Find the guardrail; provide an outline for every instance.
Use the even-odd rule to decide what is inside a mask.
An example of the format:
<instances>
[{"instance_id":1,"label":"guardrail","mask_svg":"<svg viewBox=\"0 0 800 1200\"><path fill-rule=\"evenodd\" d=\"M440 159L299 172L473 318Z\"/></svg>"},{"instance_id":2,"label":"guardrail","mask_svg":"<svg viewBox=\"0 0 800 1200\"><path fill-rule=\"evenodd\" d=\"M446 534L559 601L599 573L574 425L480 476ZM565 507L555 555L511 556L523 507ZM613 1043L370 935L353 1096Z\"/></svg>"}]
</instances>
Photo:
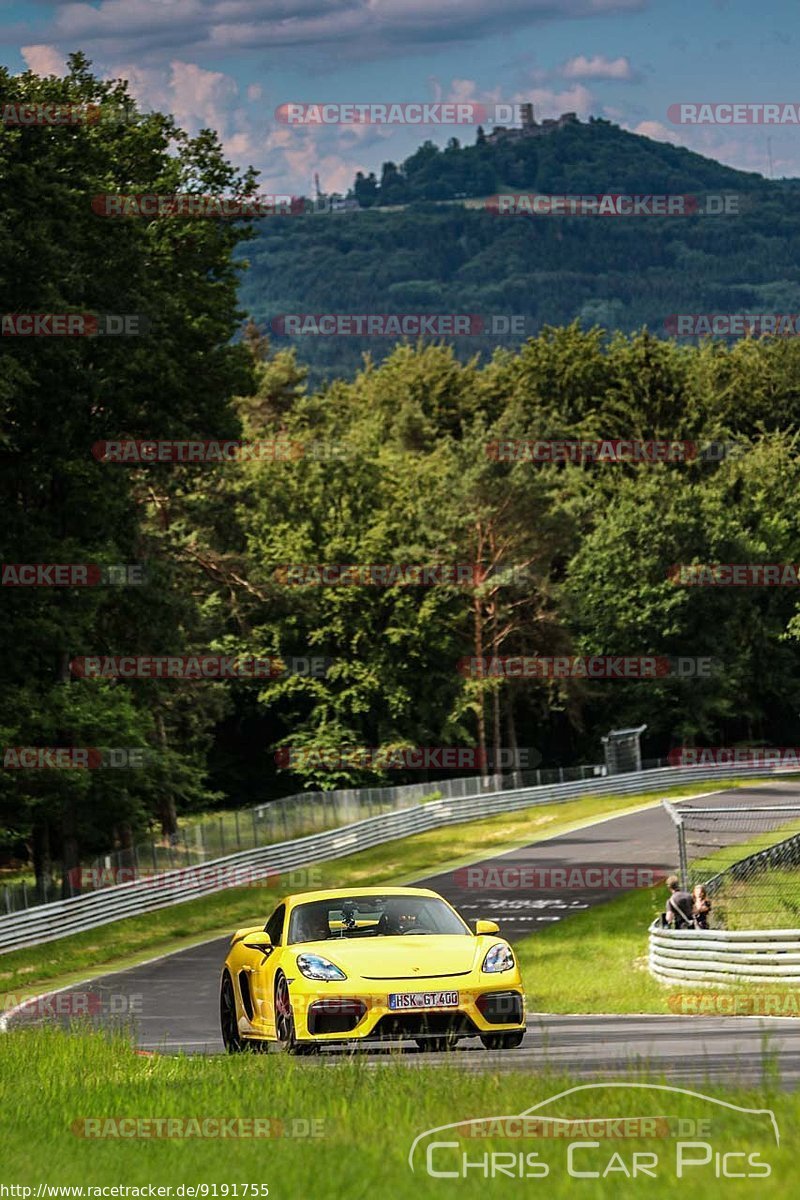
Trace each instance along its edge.
<instances>
[{"instance_id":1,"label":"guardrail","mask_svg":"<svg viewBox=\"0 0 800 1200\"><path fill-rule=\"evenodd\" d=\"M465 776L430 782L304 792L260 803L248 809L206 815L199 820L181 824L173 836L152 835L145 840L103 854L90 863L74 867L63 877L43 875L35 886L24 880L0 889L0 911L8 914L167 871L199 865L244 851L312 835L424 802L432 798L461 799L487 792L495 792L606 776L606 767L600 764L515 771L513 775ZM664 766L664 762L654 761L651 766Z\"/></svg>"},{"instance_id":2,"label":"guardrail","mask_svg":"<svg viewBox=\"0 0 800 1200\"><path fill-rule=\"evenodd\" d=\"M439 800L376 816L328 831L223 857L200 866L166 872L154 878L138 880L0 917L0 955L30 944L44 943L132 916L138 915L201 897L241 883L235 872L245 870L250 883L273 874L340 857L438 827L532 806L561 802L592 795L632 795L690 783L791 773L785 768L671 767L595 779L488 793L458 801Z\"/></svg>"},{"instance_id":3,"label":"guardrail","mask_svg":"<svg viewBox=\"0 0 800 1200\"><path fill-rule=\"evenodd\" d=\"M800 930L729 931L725 930L673 930L661 927L654 921L649 933L649 967L652 975L663 982L695 983L780 982L800 983Z\"/></svg>"}]
</instances>

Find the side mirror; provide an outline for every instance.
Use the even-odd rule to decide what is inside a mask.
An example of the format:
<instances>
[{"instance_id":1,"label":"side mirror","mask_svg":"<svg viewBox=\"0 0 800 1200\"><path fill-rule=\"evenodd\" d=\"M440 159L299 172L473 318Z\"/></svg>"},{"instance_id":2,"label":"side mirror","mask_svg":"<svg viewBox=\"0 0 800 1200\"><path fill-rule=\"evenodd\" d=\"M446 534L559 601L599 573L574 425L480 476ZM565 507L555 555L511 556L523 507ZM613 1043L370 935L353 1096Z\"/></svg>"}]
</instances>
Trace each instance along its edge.
<instances>
[{"instance_id":1,"label":"side mirror","mask_svg":"<svg viewBox=\"0 0 800 1200\"><path fill-rule=\"evenodd\" d=\"M267 934L253 935L250 939L243 941L246 948L260 952L265 955L270 954L274 948Z\"/></svg>"},{"instance_id":2,"label":"side mirror","mask_svg":"<svg viewBox=\"0 0 800 1200\"><path fill-rule=\"evenodd\" d=\"M500 932L499 925L495 922L490 920L480 919L475 922L476 935L489 934L499 934Z\"/></svg>"}]
</instances>

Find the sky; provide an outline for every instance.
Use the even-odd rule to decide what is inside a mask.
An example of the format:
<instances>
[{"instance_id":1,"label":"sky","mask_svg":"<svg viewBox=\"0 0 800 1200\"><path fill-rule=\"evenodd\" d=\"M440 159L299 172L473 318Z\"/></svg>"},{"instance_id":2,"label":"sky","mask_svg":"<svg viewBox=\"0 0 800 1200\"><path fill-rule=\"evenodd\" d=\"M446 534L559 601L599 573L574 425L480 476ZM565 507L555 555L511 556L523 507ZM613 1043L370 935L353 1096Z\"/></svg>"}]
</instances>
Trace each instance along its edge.
<instances>
[{"instance_id":1,"label":"sky","mask_svg":"<svg viewBox=\"0 0 800 1200\"><path fill-rule=\"evenodd\" d=\"M797 0L771 0L762 6L747 0L96 0L92 3L57 0L0 0L0 61L12 72L63 73L67 54L82 49L102 78L125 78L142 108L170 111L189 133L208 126L218 130L228 158L241 168L251 164L260 171L260 191L311 194L316 171L325 192L346 192L357 170L380 172L384 160L402 161L427 137L442 145L453 135L470 144L476 134L472 127L359 124L289 126L275 117L280 104L426 102L467 99L488 104L534 102L537 120L574 109L582 120L599 115L635 132L684 146L733 166L775 176L800 176L800 126L674 124L667 111L681 103L798 103L797 67L800 21Z\"/></svg>"}]
</instances>

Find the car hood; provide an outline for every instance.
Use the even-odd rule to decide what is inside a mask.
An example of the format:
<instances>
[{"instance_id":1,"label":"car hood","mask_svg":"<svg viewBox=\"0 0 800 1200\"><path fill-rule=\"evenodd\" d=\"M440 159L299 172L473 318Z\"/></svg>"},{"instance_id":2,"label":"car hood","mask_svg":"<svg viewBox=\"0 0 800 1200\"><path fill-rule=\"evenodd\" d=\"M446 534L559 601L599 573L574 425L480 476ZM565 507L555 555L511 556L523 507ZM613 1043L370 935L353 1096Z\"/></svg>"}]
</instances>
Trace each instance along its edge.
<instances>
[{"instance_id":1,"label":"car hood","mask_svg":"<svg viewBox=\"0 0 800 1200\"><path fill-rule=\"evenodd\" d=\"M416 979L433 978L469 972L474 968L480 947L479 939L465 935L409 935L358 939L335 938L313 943L295 945L291 948L297 953L317 953L326 957L341 967L349 977L356 975L369 980L390 979Z\"/></svg>"}]
</instances>

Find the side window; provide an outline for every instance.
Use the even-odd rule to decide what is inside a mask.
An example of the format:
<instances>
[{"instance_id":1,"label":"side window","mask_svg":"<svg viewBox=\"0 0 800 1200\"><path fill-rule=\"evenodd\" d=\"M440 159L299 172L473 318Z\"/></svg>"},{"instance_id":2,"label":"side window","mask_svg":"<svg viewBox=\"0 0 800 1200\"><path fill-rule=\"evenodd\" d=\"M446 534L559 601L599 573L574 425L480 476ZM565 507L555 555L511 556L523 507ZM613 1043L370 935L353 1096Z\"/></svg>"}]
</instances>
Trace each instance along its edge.
<instances>
[{"instance_id":1,"label":"side window","mask_svg":"<svg viewBox=\"0 0 800 1200\"><path fill-rule=\"evenodd\" d=\"M266 925L265 930L273 945L279 945L282 938L285 915L285 905L281 903L269 919Z\"/></svg>"}]
</instances>

